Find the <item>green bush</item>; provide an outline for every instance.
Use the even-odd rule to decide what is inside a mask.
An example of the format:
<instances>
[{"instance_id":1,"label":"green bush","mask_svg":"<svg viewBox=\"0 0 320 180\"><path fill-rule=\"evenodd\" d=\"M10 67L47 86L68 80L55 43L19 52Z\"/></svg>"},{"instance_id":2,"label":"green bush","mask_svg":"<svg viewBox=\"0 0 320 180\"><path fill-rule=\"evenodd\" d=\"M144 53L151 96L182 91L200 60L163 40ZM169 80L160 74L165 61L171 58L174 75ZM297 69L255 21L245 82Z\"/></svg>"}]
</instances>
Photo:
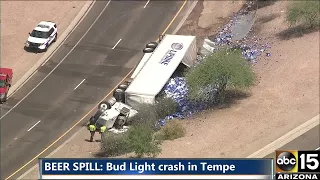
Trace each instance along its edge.
<instances>
[{"instance_id":1,"label":"green bush","mask_svg":"<svg viewBox=\"0 0 320 180\"><path fill-rule=\"evenodd\" d=\"M138 114L129 119L130 125L143 124L148 124L146 125L154 126L159 119L164 118L168 115L169 115L177 111L178 105L172 99L163 97L156 100L158 101L154 104L143 104L139 105L138 109Z\"/></svg>"},{"instance_id":2,"label":"green bush","mask_svg":"<svg viewBox=\"0 0 320 180\"><path fill-rule=\"evenodd\" d=\"M101 143L101 149L102 153L98 153L101 154L103 153L103 156L107 157L111 157L120 155L125 154L131 152L128 145L127 140L127 135L126 133L122 134L120 134L106 133Z\"/></svg>"},{"instance_id":3,"label":"green bush","mask_svg":"<svg viewBox=\"0 0 320 180\"><path fill-rule=\"evenodd\" d=\"M214 88L218 89L220 102L224 102L227 88L238 89L242 89L247 88L254 84L254 74L249 63L242 56L241 50L235 49L231 50L227 49L222 49L205 58L202 63L192 68L186 72L186 80L189 87L189 98L192 100L213 101L212 97L209 93L213 93L212 89Z\"/></svg>"},{"instance_id":4,"label":"green bush","mask_svg":"<svg viewBox=\"0 0 320 180\"><path fill-rule=\"evenodd\" d=\"M127 133L128 134L126 139L127 145L128 143L128 148L134 152L136 156L140 158L141 157L148 156L155 157L161 152L161 148L160 147L161 141L156 140L154 137L154 132L152 128L143 124L139 125L136 125L130 128Z\"/></svg>"},{"instance_id":5,"label":"green bush","mask_svg":"<svg viewBox=\"0 0 320 180\"><path fill-rule=\"evenodd\" d=\"M163 97L159 99L158 99L156 103L153 106L155 111L157 115L157 119L165 118L168 115L175 113L177 111L178 107L177 103L175 102L170 98Z\"/></svg>"},{"instance_id":6,"label":"green bush","mask_svg":"<svg viewBox=\"0 0 320 180\"><path fill-rule=\"evenodd\" d=\"M158 121L157 114L154 107L152 105L148 104L141 104L140 106L139 104L138 112L137 114L129 119L129 125L133 125L131 126L142 124L150 126L154 126L157 121Z\"/></svg>"},{"instance_id":7,"label":"green bush","mask_svg":"<svg viewBox=\"0 0 320 180\"><path fill-rule=\"evenodd\" d=\"M141 157L148 156L154 157L158 155L161 151L160 144L161 146L161 141L154 138L154 132L151 126L144 124L139 125L134 125L130 127L128 131L122 134L107 133L103 139L101 145L101 151L98 156L108 157L112 157L129 153L134 152L137 157Z\"/></svg>"},{"instance_id":8,"label":"green bush","mask_svg":"<svg viewBox=\"0 0 320 180\"><path fill-rule=\"evenodd\" d=\"M319 27L320 19L320 11L319 13L320 6L320 2L318 1L312 1L309 0L305 1L301 1L293 2L289 5L287 14L286 18L290 25L298 25L296 24L302 25L307 28L310 28Z\"/></svg>"},{"instance_id":9,"label":"green bush","mask_svg":"<svg viewBox=\"0 0 320 180\"><path fill-rule=\"evenodd\" d=\"M160 140L172 140L180 138L185 136L186 132L186 130L180 122L179 120L169 120L166 125L156 134L156 138Z\"/></svg>"}]
</instances>

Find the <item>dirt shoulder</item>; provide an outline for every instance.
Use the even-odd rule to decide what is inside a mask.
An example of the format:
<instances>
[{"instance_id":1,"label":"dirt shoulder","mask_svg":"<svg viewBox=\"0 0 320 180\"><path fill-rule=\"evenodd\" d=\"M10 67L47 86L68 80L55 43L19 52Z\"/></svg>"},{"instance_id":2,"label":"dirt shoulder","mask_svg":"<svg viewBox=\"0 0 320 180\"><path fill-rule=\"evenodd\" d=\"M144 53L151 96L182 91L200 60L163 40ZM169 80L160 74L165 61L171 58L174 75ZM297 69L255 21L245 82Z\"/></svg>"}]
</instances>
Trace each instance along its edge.
<instances>
[{"instance_id":1,"label":"dirt shoulder","mask_svg":"<svg viewBox=\"0 0 320 180\"><path fill-rule=\"evenodd\" d=\"M185 137L172 141L165 142L160 157L186 157L190 158L211 157L245 157L273 141L299 125L319 114L319 32L311 33L298 38L284 39L281 35L288 27L285 21L286 8L289 2L285 1L279 1L272 5L258 10L257 17L254 27L254 35L266 40L272 44L270 57L262 56L258 58L258 63L253 66L258 78L258 82L252 90L250 97L239 100L229 108L225 109L204 112L203 114L195 117L184 122L187 129L187 134Z\"/></svg>"},{"instance_id":2,"label":"dirt shoulder","mask_svg":"<svg viewBox=\"0 0 320 180\"><path fill-rule=\"evenodd\" d=\"M41 57L43 53L36 54L27 52L23 49L25 40L27 40L28 34L34 27L38 23L43 20L53 21L57 23L60 36L76 16L87 1L1 1L1 67L6 67L13 68L14 72L13 84L17 82Z\"/></svg>"}]
</instances>

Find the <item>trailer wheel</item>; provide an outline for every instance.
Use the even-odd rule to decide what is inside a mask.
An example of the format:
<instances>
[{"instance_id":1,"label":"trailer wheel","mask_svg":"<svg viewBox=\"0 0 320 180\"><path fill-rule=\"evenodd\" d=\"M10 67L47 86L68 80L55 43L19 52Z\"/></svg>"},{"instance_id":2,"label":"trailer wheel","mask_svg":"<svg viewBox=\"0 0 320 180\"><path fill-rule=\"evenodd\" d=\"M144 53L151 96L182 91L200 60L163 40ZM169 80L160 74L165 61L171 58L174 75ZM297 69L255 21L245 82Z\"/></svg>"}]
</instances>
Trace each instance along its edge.
<instances>
[{"instance_id":1,"label":"trailer wheel","mask_svg":"<svg viewBox=\"0 0 320 180\"><path fill-rule=\"evenodd\" d=\"M111 108L110 104L106 101L104 101L100 103L98 107L100 109L98 110L103 110L110 109Z\"/></svg>"},{"instance_id":2,"label":"trailer wheel","mask_svg":"<svg viewBox=\"0 0 320 180\"><path fill-rule=\"evenodd\" d=\"M123 89L121 89L117 88L114 92L113 94L114 98L118 101L116 102L124 102L125 97L125 93Z\"/></svg>"},{"instance_id":3,"label":"trailer wheel","mask_svg":"<svg viewBox=\"0 0 320 180\"><path fill-rule=\"evenodd\" d=\"M126 83L128 87L130 84L131 84L132 80L133 79L129 79L125 81L125 85Z\"/></svg>"},{"instance_id":4,"label":"trailer wheel","mask_svg":"<svg viewBox=\"0 0 320 180\"><path fill-rule=\"evenodd\" d=\"M155 50L152 48L145 48L144 50L143 48L143 53L151 53Z\"/></svg>"},{"instance_id":5,"label":"trailer wheel","mask_svg":"<svg viewBox=\"0 0 320 180\"><path fill-rule=\"evenodd\" d=\"M123 89L125 91L127 89L128 85L126 84L121 84L118 86L119 89Z\"/></svg>"},{"instance_id":6,"label":"trailer wheel","mask_svg":"<svg viewBox=\"0 0 320 180\"><path fill-rule=\"evenodd\" d=\"M156 42L151 42L147 44L146 47L146 48L150 48L155 49L158 45L158 43Z\"/></svg>"}]
</instances>

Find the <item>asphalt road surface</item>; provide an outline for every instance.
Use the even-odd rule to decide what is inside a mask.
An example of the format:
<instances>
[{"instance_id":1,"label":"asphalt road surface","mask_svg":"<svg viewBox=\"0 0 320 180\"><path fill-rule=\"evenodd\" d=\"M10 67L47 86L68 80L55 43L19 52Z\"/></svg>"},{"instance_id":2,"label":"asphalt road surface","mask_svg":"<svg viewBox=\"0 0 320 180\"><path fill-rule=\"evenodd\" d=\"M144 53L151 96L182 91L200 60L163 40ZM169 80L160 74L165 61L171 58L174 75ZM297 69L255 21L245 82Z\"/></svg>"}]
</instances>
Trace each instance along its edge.
<instances>
[{"instance_id":1,"label":"asphalt road surface","mask_svg":"<svg viewBox=\"0 0 320 180\"><path fill-rule=\"evenodd\" d=\"M87 16L51 59L43 66L39 68L37 73L16 93L9 99L7 103L1 106L1 179L6 178L42 151L89 111L132 69L142 56L142 50L147 42L154 41L164 30L182 5L183 1L152 1L144 8L147 1L111 1L105 9L108 1L97 1ZM34 162L12 177L13 180L37 162ZM48 75L50 74L34 91L26 97L25 96ZM101 16L87 33L86 32L103 10ZM59 64L62 59L63 61L51 74L49 73ZM45 157L49 151L39 156Z\"/></svg>"},{"instance_id":2,"label":"asphalt road surface","mask_svg":"<svg viewBox=\"0 0 320 180\"><path fill-rule=\"evenodd\" d=\"M314 150L320 147L320 129L319 125L311 129L302 135L298 137L292 141L278 149L281 150ZM268 155L264 158L275 158L275 153L272 153Z\"/></svg>"}]
</instances>

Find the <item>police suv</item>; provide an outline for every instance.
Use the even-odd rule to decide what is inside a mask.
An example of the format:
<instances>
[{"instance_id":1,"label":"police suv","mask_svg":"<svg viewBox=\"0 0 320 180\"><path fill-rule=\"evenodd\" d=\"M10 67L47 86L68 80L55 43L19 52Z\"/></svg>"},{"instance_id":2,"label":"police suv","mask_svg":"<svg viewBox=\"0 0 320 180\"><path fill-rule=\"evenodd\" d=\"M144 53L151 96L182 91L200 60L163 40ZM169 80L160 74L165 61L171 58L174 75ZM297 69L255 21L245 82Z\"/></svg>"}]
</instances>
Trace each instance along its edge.
<instances>
[{"instance_id":1,"label":"police suv","mask_svg":"<svg viewBox=\"0 0 320 180\"><path fill-rule=\"evenodd\" d=\"M29 36L25 44L25 48L28 49L35 49L38 51L46 51L49 46L54 42L57 40L58 32L56 31L58 31L56 23L48 21L41 21L33 30L30 34L29 32Z\"/></svg>"}]
</instances>

